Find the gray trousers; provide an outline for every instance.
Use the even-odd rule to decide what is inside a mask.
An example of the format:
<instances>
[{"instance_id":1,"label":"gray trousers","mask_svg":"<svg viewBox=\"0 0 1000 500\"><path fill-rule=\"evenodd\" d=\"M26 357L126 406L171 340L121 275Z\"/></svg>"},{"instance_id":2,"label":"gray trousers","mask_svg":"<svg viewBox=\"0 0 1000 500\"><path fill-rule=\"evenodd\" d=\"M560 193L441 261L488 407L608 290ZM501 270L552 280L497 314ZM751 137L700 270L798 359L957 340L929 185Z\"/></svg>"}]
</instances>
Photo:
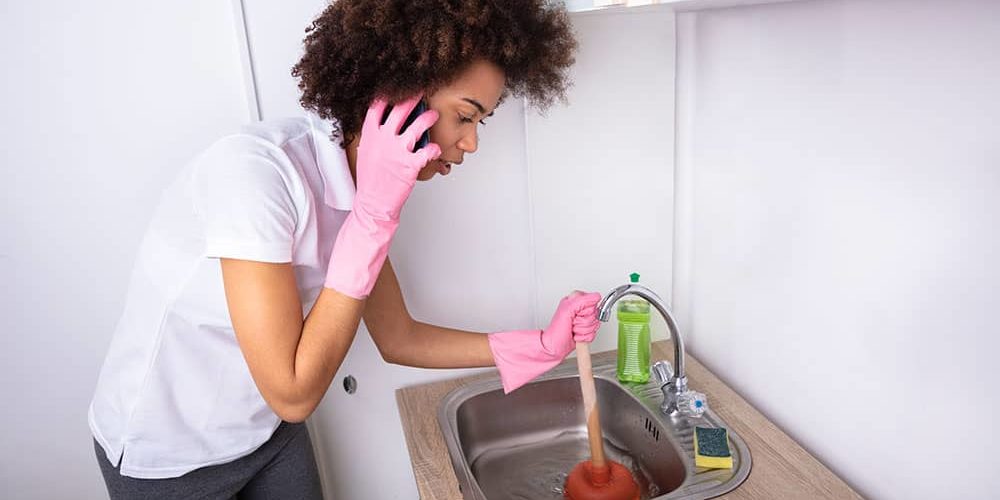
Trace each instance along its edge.
<instances>
[{"instance_id":1,"label":"gray trousers","mask_svg":"<svg viewBox=\"0 0 1000 500\"><path fill-rule=\"evenodd\" d=\"M293 423L282 422L268 441L251 454L227 463L199 468L176 478L156 479L138 479L121 475L117 467L112 466L100 445L94 440L96 454L111 500L152 499L221 499L275 500L280 499L322 500L321 484L308 431L304 423Z\"/></svg>"}]
</instances>

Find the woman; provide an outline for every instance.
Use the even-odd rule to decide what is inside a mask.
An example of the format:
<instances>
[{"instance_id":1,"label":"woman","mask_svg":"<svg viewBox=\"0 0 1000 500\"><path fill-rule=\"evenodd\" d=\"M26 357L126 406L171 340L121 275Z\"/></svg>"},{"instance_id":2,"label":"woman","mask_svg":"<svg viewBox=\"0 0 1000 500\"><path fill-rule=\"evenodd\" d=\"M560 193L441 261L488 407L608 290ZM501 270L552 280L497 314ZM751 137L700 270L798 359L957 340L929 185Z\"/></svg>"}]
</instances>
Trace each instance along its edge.
<instances>
[{"instance_id":1,"label":"woman","mask_svg":"<svg viewBox=\"0 0 1000 500\"><path fill-rule=\"evenodd\" d=\"M575 45L565 12L540 1L340 0L330 5L308 30L303 57L293 70L303 92L301 103L312 113L304 117L257 124L215 143L186 167L164 193L140 248L125 308L100 375L88 415L102 472L112 498L321 498L320 483L304 421L319 404L353 340L362 317L386 361L418 367L475 367L496 365L507 393L557 365L579 341L590 342L595 335L597 294L574 292L561 301L547 328L477 334L417 322L409 316L387 254L403 205L417 181L447 174L478 148L477 127L511 92L543 107L563 95ZM403 130L403 122L422 99L429 109ZM431 143L415 149L418 138L427 130Z\"/></svg>"}]
</instances>

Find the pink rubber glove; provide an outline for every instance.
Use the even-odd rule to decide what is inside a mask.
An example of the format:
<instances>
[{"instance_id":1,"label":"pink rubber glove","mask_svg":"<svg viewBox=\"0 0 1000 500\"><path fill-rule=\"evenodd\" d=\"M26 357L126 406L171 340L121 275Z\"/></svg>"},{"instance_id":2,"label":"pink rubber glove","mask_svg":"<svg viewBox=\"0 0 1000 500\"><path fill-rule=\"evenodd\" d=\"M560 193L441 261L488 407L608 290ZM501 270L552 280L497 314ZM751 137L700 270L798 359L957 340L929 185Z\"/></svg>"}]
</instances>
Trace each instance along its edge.
<instances>
[{"instance_id":1,"label":"pink rubber glove","mask_svg":"<svg viewBox=\"0 0 1000 500\"><path fill-rule=\"evenodd\" d=\"M509 393L558 365L574 349L577 342L592 342L599 327L596 306L601 299L600 294L575 291L561 300L549 325L545 330L522 330L492 333L487 337L503 384L505 394Z\"/></svg>"},{"instance_id":2,"label":"pink rubber glove","mask_svg":"<svg viewBox=\"0 0 1000 500\"><path fill-rule=\"evenodd\" d=\"M377 98L369 108L362 127L356 162L356 192L352 210L340 230L333 248L324 285L356 299L364 299L369 295L384 262L393 236L398 226L401 209L413 189L419 171L429 162L439 157L441 153L438 144L430 143L416 152L412 151L419 137L437 121L439 114L431 109L423 113L400 135L399 131L405 119L418 103L420 96L395 104L384 125L379 124L387 105L386 101Z\"/></svg>"}]
</instances>

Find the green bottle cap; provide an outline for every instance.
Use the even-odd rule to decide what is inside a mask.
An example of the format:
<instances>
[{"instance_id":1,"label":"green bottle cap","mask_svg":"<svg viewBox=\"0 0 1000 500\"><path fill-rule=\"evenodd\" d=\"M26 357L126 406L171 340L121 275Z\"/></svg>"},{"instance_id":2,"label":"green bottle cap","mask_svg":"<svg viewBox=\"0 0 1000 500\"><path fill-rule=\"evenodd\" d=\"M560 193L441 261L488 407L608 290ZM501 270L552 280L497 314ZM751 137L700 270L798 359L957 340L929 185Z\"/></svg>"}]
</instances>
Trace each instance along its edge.
<instances>
[{"instance_id":1,"label":"green bottle cap","mask_svg":"<svg viewBox=\"0 0 1000 500\"><path fill-rule=\"evenodd\" d=\"M630 275L630 279L631 283L638 283L640 275L637 273L633 273L631 274Z\"/></svg>"}]
</instances>

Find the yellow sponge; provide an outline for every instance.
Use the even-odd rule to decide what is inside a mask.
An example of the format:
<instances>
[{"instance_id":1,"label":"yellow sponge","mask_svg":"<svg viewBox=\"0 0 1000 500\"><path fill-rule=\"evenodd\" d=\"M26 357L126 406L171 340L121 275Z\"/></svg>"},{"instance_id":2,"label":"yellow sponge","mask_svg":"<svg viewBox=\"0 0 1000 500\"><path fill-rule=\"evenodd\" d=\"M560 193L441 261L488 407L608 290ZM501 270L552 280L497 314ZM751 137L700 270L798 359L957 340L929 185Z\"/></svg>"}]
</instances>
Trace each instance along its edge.
<instances>
[{"instance_id":1,"label":"yellow sponge","mask_svg":"<svg viewBox=\"0 0 1000 500\"><path fill-rule=\"evenodd\" d=\"M728 433L726 429L722 428L710 428L696 427L694 435L695 465L699 467L721 469L726 468L731 469L733 466L733 461L728 442Z\"/></svg>"}]
</instances>

